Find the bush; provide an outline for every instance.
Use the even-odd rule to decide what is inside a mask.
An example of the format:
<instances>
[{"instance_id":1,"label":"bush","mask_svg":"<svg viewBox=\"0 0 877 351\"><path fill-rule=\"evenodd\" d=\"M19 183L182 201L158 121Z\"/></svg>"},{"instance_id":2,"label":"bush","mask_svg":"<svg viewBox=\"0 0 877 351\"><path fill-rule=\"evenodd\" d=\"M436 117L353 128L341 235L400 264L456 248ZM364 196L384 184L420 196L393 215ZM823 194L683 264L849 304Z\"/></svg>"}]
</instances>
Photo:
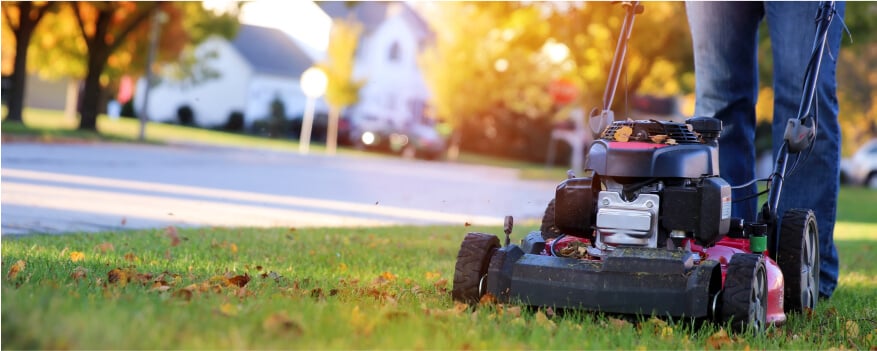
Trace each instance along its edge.
<instances>
[{"instance_id":1,"label":"bush","mask_svg":"<svg viewBox=\"0 0 877 351\"><path fill-rule=\"evenodd\" d=\"M244 127L244 116L242 112L238 111L234 111L230 113L230 114L223 128L224 130L229 131L238 132L243 131Z\"/></svg>"},{"instance_id":2,"label":"bush","mask_svg":"<svg viewBox=\"0 0 877 351\"><path fill-rule=\"evenodd\" d=\"M177 118L180 125L191 126L195 125L195 119L194 112L191 107L187 105L182 105L177 110Z\"/></svg>"},{"instance_id":3,"label":"bush","mask_svg":"<svg viewBox=\"0 0 877 351\"><path fill-rule=\"evenodd\" d=\"M122 105L121 113L120 111L120 113L121 117L125 117L136 118L138 117L134 107L133 100L132 98Z\"/></svg>"}]
</instances>

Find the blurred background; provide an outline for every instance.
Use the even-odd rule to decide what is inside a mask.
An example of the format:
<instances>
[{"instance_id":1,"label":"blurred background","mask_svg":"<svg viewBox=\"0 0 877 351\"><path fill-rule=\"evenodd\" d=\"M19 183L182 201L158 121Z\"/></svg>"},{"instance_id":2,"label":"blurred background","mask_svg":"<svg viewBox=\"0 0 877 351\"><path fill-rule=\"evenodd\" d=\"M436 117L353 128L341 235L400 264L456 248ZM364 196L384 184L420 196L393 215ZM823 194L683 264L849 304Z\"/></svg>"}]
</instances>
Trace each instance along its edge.
<instances>
[{"instance_id":1,"label":"blurred background","mask_svg":"<svg viewBox=\"0 0 877 351\"><path fill-rule=\"evenodd\" d=\"M600 105L623 14L620 7L609 2L358 2L266 1L144 2L2 2L2 96L6 121L21 121L25 109L58 110L80 130L99 131L98 116L129 118L273 138L298 139L306 116L313 112L313 141L430 159L456 159L462 152L552 165L568 165L572 143L563 135L582 130L582 113ZM683 2L648 2L635 24L614 107L617 118L662 118L680 121L692 115L694 79L691 42ZM845 36L837 64L844 155L850 157L877 134L877 2L849 2L845 22L852 36ZM759 152L768 152L772 104L770 42L765 29L761 31L760 55L761 89L757 111L759 123ZM311 67L319 68L325 80L323 89L310 95L301 75Z\"/></svg>"}]
</instances>

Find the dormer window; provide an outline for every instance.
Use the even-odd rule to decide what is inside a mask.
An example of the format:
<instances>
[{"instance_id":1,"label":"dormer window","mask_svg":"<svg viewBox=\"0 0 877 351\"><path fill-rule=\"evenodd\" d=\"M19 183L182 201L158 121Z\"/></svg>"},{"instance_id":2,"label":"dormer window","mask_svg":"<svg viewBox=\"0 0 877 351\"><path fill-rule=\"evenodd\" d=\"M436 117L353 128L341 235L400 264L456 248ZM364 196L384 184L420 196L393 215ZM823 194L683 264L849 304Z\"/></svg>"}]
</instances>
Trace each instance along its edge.
<instances>
[{"instance_id":1,"label":"dormer window","mask_svg":"<svg viewBox=\"0 0 877 351\"><path fill-rule=\"evenodd\" d=\"M401 57L399 43L394 41L390 48L389 52L389 56L388 58L390 62L396 62L400 61L400 55Z\"/></svg>"}]
</instances>

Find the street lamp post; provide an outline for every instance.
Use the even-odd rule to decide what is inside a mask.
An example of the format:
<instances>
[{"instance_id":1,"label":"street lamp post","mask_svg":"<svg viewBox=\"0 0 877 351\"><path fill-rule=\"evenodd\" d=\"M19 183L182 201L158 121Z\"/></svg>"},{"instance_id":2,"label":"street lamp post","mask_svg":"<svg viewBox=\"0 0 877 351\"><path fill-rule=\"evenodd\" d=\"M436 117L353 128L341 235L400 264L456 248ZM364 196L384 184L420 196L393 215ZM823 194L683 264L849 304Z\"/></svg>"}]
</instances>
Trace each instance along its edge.
<instances>
[{"instance_id":1,"label":"street lamp post","mask_svg":"<svg viewBox=\"0 0 877 351\"><path fill-rule=\"evenodd\" d=\"M303 118L299 143L299 152L306 155L309 151L310 139L314 116L315 103L316 99L320 97L324 94L327 87L328 81L327 77L321 69L315 67L311 67L302 74L300 81L300 86L307 99L306 98L305 112Z\"/></svg>"},{"instance_id":2,"label":"street lamp post","mask_svg":"<svg viewBox=\"0 0 877 351\"><path fill-rule=\"evenodd\" d=\"M146 85L144 95L144 103L139 118L140 130L139 128L138 140L142 141L145 140L145 131L147 122L149 119L149 112L150 92L154 83L154 74L152 71L152 64L154 63L158 44L161 27L164 23L168 21L168 15L160 9L157 9L153 16L149 36L149 48L146 65Z\"/></svg>"}]
</instances>

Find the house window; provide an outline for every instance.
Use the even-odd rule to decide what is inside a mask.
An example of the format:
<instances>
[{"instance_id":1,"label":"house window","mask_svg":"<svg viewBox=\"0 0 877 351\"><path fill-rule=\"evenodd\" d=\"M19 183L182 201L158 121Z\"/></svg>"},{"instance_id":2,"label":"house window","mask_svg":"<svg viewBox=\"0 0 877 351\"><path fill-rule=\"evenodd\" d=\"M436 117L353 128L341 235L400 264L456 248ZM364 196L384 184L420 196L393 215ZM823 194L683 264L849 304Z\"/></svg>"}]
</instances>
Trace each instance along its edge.
<instances>
[{"instance_id":1,"label":"house window","mask_svg":"<svg viewBox=\"0 0 877 351\"><path fill-rule=\"evenodd\" d=\"M389 55L389 61L394 62L398 62L400 59L400 48L399 43L394 41L390 48Z\"/></svg>"}]
</instances>

